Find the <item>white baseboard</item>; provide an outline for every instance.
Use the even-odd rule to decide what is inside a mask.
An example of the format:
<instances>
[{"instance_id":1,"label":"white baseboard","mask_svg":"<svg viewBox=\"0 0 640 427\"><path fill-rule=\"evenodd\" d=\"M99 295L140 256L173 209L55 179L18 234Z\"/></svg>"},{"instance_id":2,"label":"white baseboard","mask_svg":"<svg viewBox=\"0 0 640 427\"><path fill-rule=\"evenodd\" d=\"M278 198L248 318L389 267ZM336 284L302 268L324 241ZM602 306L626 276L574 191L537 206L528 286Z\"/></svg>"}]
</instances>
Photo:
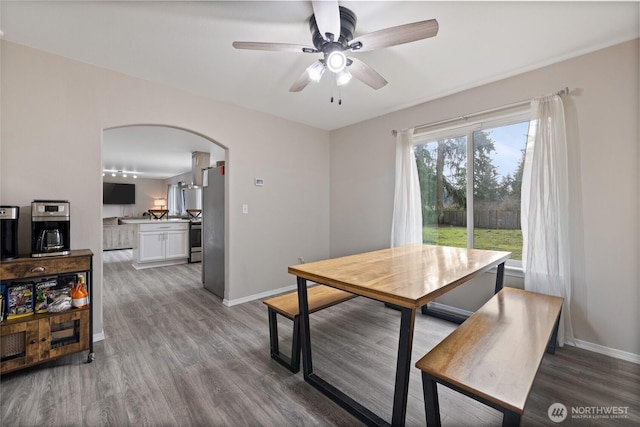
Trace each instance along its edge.
<instances>
[{"instance_id":1,"label":"white baseboard","mask_svg":"<svg viewBox=\"0 0 640 427\"><path fill-rule=\"evenodd\" d=\"M473 312L444 304L436 302L429 302L427 306L431 309L443 311L456 315L468 317L472 315Z\"/></svg>"},{"instance_id":2,"label":"white baseboard","mask_svg":"<svg viewBox=\"0 0 640 427\"><path fill-rule=\"evenodd\" d=\"M292 291L298 289L296 284L284 287L259 293L244 297L231 300L227 299L223 299L223 305L230 307L255 300L267 298L271 296L285 292Z\"/></svg>"},{"instance_id":3,"label":"white baseboard","mask_svg":"<svg viewBox=\"0 0 640 427\"><path fill-rule=\"evenodd\" d=\"M575 339L575 347L601 354L619 359L638 364L640 364L640 355L629 352L608 347L577 339ZM568 342L567 341L566 345L574 345Z\"/></svg>"},{"instance_id":4,"label":"white baseboard","mask_svg":"<svg viewBox=\"0 0 640 427\"><path fill-rule=\"evenodd\" d=\"M105 339L104 330L102 330L98 332L93 334L93 341L94 343Z\"/></svg>"}]
</instances>

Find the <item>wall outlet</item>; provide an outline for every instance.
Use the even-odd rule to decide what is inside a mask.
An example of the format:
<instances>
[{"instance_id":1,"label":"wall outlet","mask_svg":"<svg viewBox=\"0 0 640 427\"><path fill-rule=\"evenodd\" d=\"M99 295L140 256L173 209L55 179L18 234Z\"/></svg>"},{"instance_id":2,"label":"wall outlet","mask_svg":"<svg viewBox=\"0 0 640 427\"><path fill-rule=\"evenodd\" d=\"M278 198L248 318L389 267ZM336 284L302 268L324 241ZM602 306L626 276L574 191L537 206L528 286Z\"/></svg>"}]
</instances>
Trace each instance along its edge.
<instances>
[{"instance_id":1,"label":"wall outlet","mask_svg":"<svg viewBox=\"0 0 640 427\"><path fill-rule=\"evenodd\" d=\"M298 256L298 261L300 264L304 264L305 262L304 257L300 256L299 258Z\"/></svg>"},{"instance_id":2,"label":"wall outlet","mask_svg":"<svg viewBox=\"0 0 640 427\"><path fill-rule=\"evenodd\" d=\"M249 211L248 204L243 204L242 207L242 213L244 214L248 214Z\"/></svg>"}]
</instances>

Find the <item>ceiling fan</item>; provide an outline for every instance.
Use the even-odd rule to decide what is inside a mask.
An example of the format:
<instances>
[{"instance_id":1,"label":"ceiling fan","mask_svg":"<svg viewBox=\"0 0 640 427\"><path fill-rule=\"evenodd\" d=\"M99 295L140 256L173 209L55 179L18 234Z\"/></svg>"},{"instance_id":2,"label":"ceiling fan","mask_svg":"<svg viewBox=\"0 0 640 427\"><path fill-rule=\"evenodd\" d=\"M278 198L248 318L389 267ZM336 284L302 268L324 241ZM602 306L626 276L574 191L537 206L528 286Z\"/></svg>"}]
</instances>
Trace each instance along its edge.
<instances>
[{"instance_id":1,"label":"ceiling fan","mask_svg":"<svg viewBox=\"0 0 640 427\"><path fill-rule=\"evenodd\" d=\"M312 81L319 81L327 69L334 74L338 86L346 84L352 76L376 90L385 86L388 82L371 67L355 57L348 56L344 53L359 51L369 51L407 43L435 36L439 30L438 22L434 19L405 24L376 31L354 38L354 33L357 20L356 15L350 9L340 6L337 1L312 1L313 13L309 20L313 47L295 44L281 43L233 41L233 48L240 49L313 53L322 53L323 57L310 65L294 83L289 90L293 92L300 92Z\"/></svg>"}]
</instances>

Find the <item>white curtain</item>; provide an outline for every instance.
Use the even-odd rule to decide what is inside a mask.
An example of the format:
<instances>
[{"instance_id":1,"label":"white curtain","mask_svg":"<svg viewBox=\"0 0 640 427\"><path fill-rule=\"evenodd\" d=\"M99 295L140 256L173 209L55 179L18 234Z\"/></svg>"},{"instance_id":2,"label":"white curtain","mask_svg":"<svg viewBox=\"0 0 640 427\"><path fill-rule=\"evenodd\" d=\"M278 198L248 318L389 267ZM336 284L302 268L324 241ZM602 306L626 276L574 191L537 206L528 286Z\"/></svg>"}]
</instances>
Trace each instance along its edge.
<instances>
[{"instance_id":1,"label":"white curtain","mask_svg":"<svg viewBox=\"0 0 640 427\"><path fill-rule=\"evenodd\" d=\"M396 135L395 191L391 241L391 247L395 247L413 243L422 243L422 222L421 195L416 162L412 144L414 130L412 129L398 131Z\"/></svg>"},{"instance_id":2,"label":"white curtain","mask_svg":"<svg viewBox=\"0 0 640 427\"><path fill-rule=\"evenodd\" d=\"M563 297L564 301L558 334L558 342L561 347L566 342L573 343L573 335L570 311L571 285L571 275L569 237L569 191L567 145L563 102L559 95L551 95L532 100L532 118L527 143L522 182L521 208L522 216L524 285L526 290Z\"/></svg>"}]
</instances>

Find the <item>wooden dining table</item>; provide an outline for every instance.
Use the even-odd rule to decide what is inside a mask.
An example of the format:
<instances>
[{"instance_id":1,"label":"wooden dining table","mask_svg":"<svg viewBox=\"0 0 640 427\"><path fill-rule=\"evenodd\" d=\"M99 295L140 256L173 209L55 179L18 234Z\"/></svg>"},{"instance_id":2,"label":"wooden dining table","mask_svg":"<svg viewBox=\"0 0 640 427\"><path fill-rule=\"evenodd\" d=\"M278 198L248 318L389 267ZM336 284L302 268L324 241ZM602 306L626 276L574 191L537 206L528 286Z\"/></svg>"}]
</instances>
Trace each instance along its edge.
<instances>
[{"instance_id":1,"label":"wooden dining table","mask_svg":"<svg viewBox=\"0 0 640 427\"><path fill-rule=\"evenodd\" d=\"M511 252L459 248L421 244L403 246L302 264L289 267L287 272L297 276L303 367L304 380L310 384L368 425L390 425L388 422L323 379L313 371L307 288L307 281L323 284L382 302L400 311L401 316L391 426L404 426L406 414L411 356L416 311L431 301L493 268L497 268L495 292L502 288L505 262L510 256Z\"/></svg>"}]
</instances>

